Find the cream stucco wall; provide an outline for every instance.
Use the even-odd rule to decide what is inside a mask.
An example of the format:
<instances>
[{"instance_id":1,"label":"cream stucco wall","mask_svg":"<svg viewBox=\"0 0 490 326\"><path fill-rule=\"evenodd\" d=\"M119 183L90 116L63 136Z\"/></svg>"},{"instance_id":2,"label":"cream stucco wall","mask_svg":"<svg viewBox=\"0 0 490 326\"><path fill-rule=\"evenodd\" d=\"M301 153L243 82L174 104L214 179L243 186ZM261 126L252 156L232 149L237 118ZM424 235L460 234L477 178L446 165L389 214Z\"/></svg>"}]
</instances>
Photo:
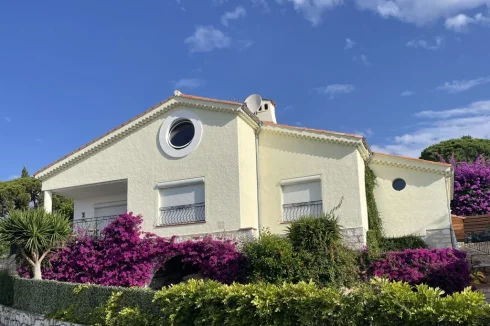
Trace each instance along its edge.
<instances>
[{"instance_id":1,"label":"cream stucco wall","mask_svg":"<svg viewBox=\"0 0 490 326\"><path fill-rule=\"evenodd\" d=\"M255 132L253 128L241 119L237 119L238 134L239 175L240 199L241 228L248 228L250 227L258 229L258 211L257 188L256 150L255 137Z\"/></svg>"},{"instance_id":2,"label":"cream stucco wall","mask_svg":"<svg viewBox=\"0 0 490 326\"><path fill-rule=\"evenodd\" d=\"M340 223L343 228L357 228L362 227L367 231L367 211L365 199L364 180L364 163L355 146L348 146L282 135L262 130L259 136L259 154L261 213L261 226L270 228L273 233L285 233L286 225L282 223L282 192L280 184L281 180L311 176L320 175L322 184L322 197L324 210L328 211L338 205L339 201L344 198L343 204L337 212L340 217Z\"/></svg>"},{"instance_id":3,"label":"cream stucco wall","mask_svg":"<svg viewBox=\"0 0 490 326\"><path fill-rule=\"evenodd\" d=\"M242 160L241 165L239 160L238 121L236 114L225 112L219 112L193 108L185 108L194 112L203 123L203 134L201 142L197 149L188 156L178 159L168 157L158 146L158 132L163 120L181 108L175 108L151 120L147 124L91 156L82 160L65 170L43 181L43 190L52 190L124 179L128 181L127 208L137 214L142 214L144 219L143 229L164 236L198 234L224 231L218 228L218 222L225 222L225 230L230 231L248 227L256 227L251 218L240 222L240 215L242 208L246 214L253 214L250 206L255 203L248 197L253 197L252 181L247 180L253 175L253 168L247 168L241 177L240 166L247 167L251 160L247 154L250 150L250 143L240 143L240 149ZM156 187L157 183L191 178L204 177L205 181L206 223L166 227L154 227L159 211L159 193ZM247 191L251 191L251 195L243 195L244 204L240 206L241 196L239 189L241 183ZM239 127L246 133L245 127Z\"/></svg>"},{"instance_id":4,"label":"cream stucco wall","mask_svg":"<svg viewBox=\"0 0 490 326\"><path fill-rule=\"evenodd\" d=\"M123 201L127 201L127 196L125 192L120 194L116 194L101 196L94 197L90 198L76 199L74 201L74 219L82 219L82 212L85 213L85 218L94 218L94 206L98 204L113 203L121 202Z\"/></svg>"},{"instance_id":5,"label":"cream stucco wall","mask_svg":"<svg viewBox=\"0 0 490 326\"><path fill-rule=\"evenodd\" d=\"M445 229L450 228L451 224L448 209L448 197L446 179L444 175L438 173L421 171L402 167L391 166L384 164L373 163L370 166L377 177L377 186L375 189L375 196L386 236L401 236L411 234L425 236L426 230L437 229ZM406 181L406 188L401 191L394 190L392 186L392 181L400 177Z\"/></svg>"}]
</instances>

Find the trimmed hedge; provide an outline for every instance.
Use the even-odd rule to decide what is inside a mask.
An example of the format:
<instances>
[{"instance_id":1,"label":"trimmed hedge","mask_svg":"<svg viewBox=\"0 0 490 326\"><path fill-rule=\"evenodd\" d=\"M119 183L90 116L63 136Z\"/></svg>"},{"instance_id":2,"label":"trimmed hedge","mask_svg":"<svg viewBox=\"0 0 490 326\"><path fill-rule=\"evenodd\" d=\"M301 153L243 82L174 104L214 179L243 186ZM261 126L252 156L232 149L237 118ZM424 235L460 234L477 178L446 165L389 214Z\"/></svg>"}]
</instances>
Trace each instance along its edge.
<instances>
[{"instance_id":1,"label":"trimmed hedge","mask_svg":"<svg viewBox=\"0 0 490 326\"><path fill-rule=\"evenodd\" d=\"M408 249L424 249L428 248L427 244L423 241L421 237L413 235L406 235L408 236L394 237L386 237L381 239L380 246L382 252L401 251Z\"/></svg>"},{"instance_id":2,"label":"trimmed hedge","mask_svg":"<svg viewBox=\"0 0 490 326\"><path fill-rule=\"evenodd\" d=\"M206 282L193 280L154 292L145 289L107 287L92 285L79 285L50 281L38 281L15 278L0 273L0 293L13 293L12 307L26 311L50 315L64 320L92 325L144 326L161 325L183 326L200 325L260 326L279 325L283 326L370 325L490 325L490 305L486 304L484 294L466 289L460 293L445 296L443 291L423 285L411 286L407 283L375 279L369 284L360 285L349 290L335 287L320 288L313 283L283 284L277 285L268 283L240 284L227 285L211 281Z\"/></svg>"},{"instance_id":3,"label":"trimmed hedge","mask_svg":"<svg viewBox=\"0 0 490 326\"><path fill-rule=\"evenodd\" d=\"M125 306L139 307L145 314L153 314L158 313L158 309L152 302L155 292L150 289L113 287L93 285L86 285L45 280L40 281L31 279L26 279L10 276L3 272L0 276L0 304L6 305L21 310L44 315L49 314L53 314L62 310L71 309L72 322L84 323L89 324L90 320L93 316L93 312L100 306L106 303L111 296L113 292L122 292L121 303Z\"/></svg>"}]
</instances>

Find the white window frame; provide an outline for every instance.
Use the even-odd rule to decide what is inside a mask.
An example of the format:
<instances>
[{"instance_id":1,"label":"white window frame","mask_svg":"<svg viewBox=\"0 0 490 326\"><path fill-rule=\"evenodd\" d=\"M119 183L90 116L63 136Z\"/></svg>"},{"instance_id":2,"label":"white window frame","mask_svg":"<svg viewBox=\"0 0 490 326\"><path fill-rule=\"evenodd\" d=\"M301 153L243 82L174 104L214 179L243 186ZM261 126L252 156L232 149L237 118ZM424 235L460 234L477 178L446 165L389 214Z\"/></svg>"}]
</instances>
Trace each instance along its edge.
<instances>
[{"instance_id":1,"label":"white window frame","mask_svg":"<svg viewBox=\"0 0 490 326\"><path fill-rule=\"evenodd\" d=\"M323 186L322 182L321 175L314 175L312 176L302 177L283 180L280 181L281 201L281 223L288 223L294 221L300 217L287 218L285 212L285 208L290 207L298 207L299 210L302 207L307 207L311 205L320 206L314 209L320 210L317 215L323 214ZM320 200L312 201L308 202L294 203L284 204L284 186L292 186L307 183L313 183L317 181L320 185L320 195L319 193Z\"/></svg>"},{"instance_id":2,"label":"white window frame","mask_svg":"<svg viewBox=\"0 0 490 326\"><path fill-rule=\"evenodd\" d=\"M155 222L155 226L160 227L170 226L174 226L197 223L205 223L206 221L205 205L206 199L206 191L205 186L204 177L195 178L165 182L161 182L157 184L158 203L158 207L157 218ZM162 216L163 212L167 208L163 207L161 191L165 189L181 187L196 185L200 185L198 184L202 184L204 193L204 202L186 205L179 205L175 207L183 212L190 209L199 210L195 214L203 215L202 219L196 220L185 221L174 223L165 223Z\"/></svg>"}]
</instances>

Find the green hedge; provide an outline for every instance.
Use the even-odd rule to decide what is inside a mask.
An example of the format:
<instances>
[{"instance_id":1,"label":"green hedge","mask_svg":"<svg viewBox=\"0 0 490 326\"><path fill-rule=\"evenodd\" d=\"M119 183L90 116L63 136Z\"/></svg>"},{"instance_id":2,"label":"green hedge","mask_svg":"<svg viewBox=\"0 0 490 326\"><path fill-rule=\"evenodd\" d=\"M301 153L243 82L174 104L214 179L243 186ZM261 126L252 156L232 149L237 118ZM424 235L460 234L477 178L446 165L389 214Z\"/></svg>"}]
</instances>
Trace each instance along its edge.
<instances>
[{"instance_id":1,"label":"green hedge","mask_svg":"<svg viewBox=\"0 0 490 326\"><path fill-rule=\"evenodd\" d=\"M375 279L371 284L360 285L350 290L333 287L320 288L313 283L284 284L276 285L265 283L223 285L212 281L206 282L193 280L154 292L141 289L133 289L70 284L47 281L36 281L12 278L0 273L0 292L13 291L13 307L30 312L49 313L58 312L57 318L92 325L144 326L159 325L184 326L199 325L222 326L275 325L290 326L363 325L490 325L490 306L486 302L483 294L469 290L445 296L441 290L422 285L413 288L406 283Z\"/></svg>"},{"instance_id":2,"label":"green hedge","mask_svg":"<svg viewBox=\"0 0 490 326\"><path fill-rule=\"evenodd\" d=\"M428 248L427 244L423 241L421 237L412 235L406 235L408 236L395 237L387 238L382 238L380 242L380 248L382 252L397 251L402 251L408 249L413 249Z\"/></svg>"},{"instance_id":3,"label":"green hedge","mask_svg":"<svg viewBox=\"0 0 490 326\"><path fill-rule=\"evenodd\" d=\"M140 307L143 312L150 314L154 314L158 312L157 308L152 304L153 297L155 292L150 290L139 288L131 288L109 287L94 285L84 285L69 283L44 280L39 281L8 276L5 272L0 275L0 303L21 310L45 315L52 314L69 309L71 310L71 318L73 322L88 323L92 319L93 313L99 306L104 305L111 296L113 292L124 292L120 303L126 306ZM9 293L7 296L3 293Z\"/></svg>"}]
</instances>

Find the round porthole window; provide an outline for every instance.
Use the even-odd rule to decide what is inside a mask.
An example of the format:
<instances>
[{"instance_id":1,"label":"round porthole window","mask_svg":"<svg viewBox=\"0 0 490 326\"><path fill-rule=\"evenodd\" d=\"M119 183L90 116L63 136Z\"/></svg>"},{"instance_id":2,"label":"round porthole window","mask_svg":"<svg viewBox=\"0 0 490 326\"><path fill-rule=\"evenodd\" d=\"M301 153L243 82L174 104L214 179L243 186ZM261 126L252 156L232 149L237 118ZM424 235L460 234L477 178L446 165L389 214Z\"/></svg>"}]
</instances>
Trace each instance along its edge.
<instances>
[{"instance_id":1,"label":"round porthole window","mask_svg":"<svg viewBox=\"0 0 490 326\"><path fill-rule=\"evenodd\" d=\"M394 190L398 191L402 191L406 186L406 184L405 180L401 179L402 178L398 178L394 180L392 184Z\"/></svg>"},{"instance_id":2,"label":"round porthole window","mask_svg":"<svg viewBox=\"0 0 490 326\"><path fill-rule=\"evenodd\" d=\"M186 119L181 119L183 120L178 120L174 122L170 129L168 138L170 146L176 149L181 149L186 147L190 144L193 139L195 135L195 129L193 124L190 120Z\"/></svg>"},{"instance_id":3,"label":"round porthole window","mask_svg":"<svg viewBox=\"0 0 490 326\"><path fill-rule=\"evenodd\" d=\"M159 135L159 143L162 150L169 156L177 158L183 157L188 155L197 148L201 140L202 134L202 124L198 116L191 111L186 109L182 109L170 113L168 117L165 118L160 128Z\"/></svg>"}]
</instances>

